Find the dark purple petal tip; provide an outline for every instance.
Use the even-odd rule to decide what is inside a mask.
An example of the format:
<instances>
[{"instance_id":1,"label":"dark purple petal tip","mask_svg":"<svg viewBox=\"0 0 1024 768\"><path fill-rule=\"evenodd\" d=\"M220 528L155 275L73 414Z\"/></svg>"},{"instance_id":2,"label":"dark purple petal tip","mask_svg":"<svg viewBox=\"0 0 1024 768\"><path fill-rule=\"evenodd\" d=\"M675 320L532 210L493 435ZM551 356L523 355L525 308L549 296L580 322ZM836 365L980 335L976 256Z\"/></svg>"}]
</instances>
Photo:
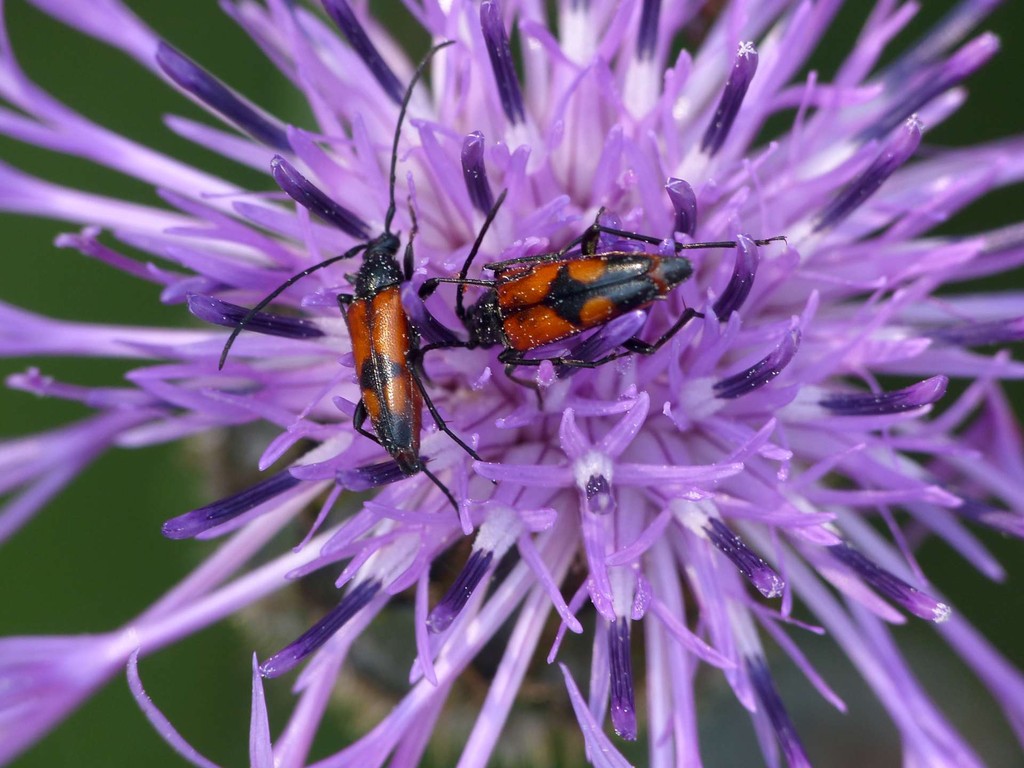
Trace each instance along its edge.
<instances>
[{"instance_id":1,"label":"dark purple petal tip","mask_svg":"<svg viewBox=\"0 0 1024 768\"><path fill-rule=\"evenodd\" d=\"M292 151L285 129L244 101L224 84L164 41L159 41L156 60L162 71L178 86L198 99L211 109L229 120L258 141L280 151Z\"/></svg>"},{"instance_id":2,"label":"dark purple petal tip","mask_svg":"<svg viewBox=\"0 0 1024 768\"><path fill-rule=\"evenodd\" d=\"M963 497L963 504L953 509L956 514L979 525L983 525L1001 533L1024 539L1024 516L1012 511L1000 508L976 499Z\"/></svg>"},{"instance_id":3,"label":"dark purple petal tip","mask_svg":"<svg viewBox=\"0 0 1024 768\"><path fill-rule=\"evenodd\" d=\"M401 103L404 92L402 85L392 70L385 62L367 35L362 25L356 17L346 0L323 0L323 5L326 11L385 92L396 104Z\"/></svg>"},{"instance_id":4,"label":"dark purple petal tip","mask_svg":"<svg viewBox=\"0 0 1024 768\"><path fill-rule=\"evenodd\" d=\"M292 165L280 155L276 155L271 162L271 172L275 181L283 191L297 203L322 220L361 240L369 239L370 234L366 224L355 214L333 200L306 178Z\"/></svg>"},{"instance_id":5,"label":"dark purple petal tip","mask_svg":"<svg viewBox=\"0 0 1024 768\"><path fill-rule=\"evenodd\" d=\"M709 539L737 568L755 587L762 595L768 598L779 597L783 592L785 585L781 577L761 558L756 554L730 529L720 519L710 517L704 529Z\"/></svg>"},{"instance_id":6,"label":"dark purple petal tip","mask_svg":"<svg viewBox=\"0 0 1024 768\"><path fill-rule=\"evenodd\" d=\"M729 134L757 68L758 55L752 43L743 41L739 46L732 69L715 112L702 140L701 149L708 154L713 155L719 151Z\"/></svg>"},{"instance_id":7,"label":"dark purple petal tip","mask_svg":"<svg viewBox=\"0 0 1024 768\"><path fill-rule=\"evenodd\" d=\"M744 235L738 235L734 270L729 282L722 294L713 305L713 309L717 317L721 320L727 320L732 313L740 308L746 300L751 290L759 261L759 249L752 239Z\"/></svg>"},{"instance_id":8,"label":"dark purple petal tip","mask_svg":"<svg viewBox=\"0 0 1024 768\"><path fill-rule=\"evenodd\" d=\"M246 321L245 328L250 331L284 338L305 339L322 337L324 333L315 323L306 319L285 316L267 312L256 312ZM187 299L188 309L195 317L212 324L236 329L250 313L249 309L202 294L188 294Z\"/></svg>"},{"instance_id":9,"label":"dark purple petal tip","mask_svg":"<svg viewBox=\"0 0 1024 768\"><path fill-rule=\"evenodd\" d=\"M407 477L398 463L392 459L380 463L349 469L342 469L336 472L336 479L339 485L346 489L359 492L368 490L396 482ZM428 457L422 456L422 460L426 461Z\"/></svg>"},{"instance_id":10,"label":"dark purple petal tip","mask_svg":"<svg viewBox=\"0 0 1024 768\"><path fill-rule=\"evenodd\" d=\"M695 193L691 185L682 179L670 178L665 186L675 213L674 232L681 232L689 236L693 236L697 227L697 202Z\"/></svg>"},{"instance_id":11,"label":"dark purple petal tip","mask_svg":"<svg viewBox=\"0 0 1024 768\"><path fill-rule=\"evenodd\" d=\"M432 610L427 619L428 630L433 633L441 633L449 627L464 607L487 571L493 559L493 551L480 549L473 551L461 572L436 607Z\"/></svg>"},{"instance_id":12,"label":"dark purple petal tip","mask_svg":"<svg viewBox=\"0 0 1024 768\"><path fill-rule=\"evenodd\" d=\"M905 388L888 392L870 393L837 394L819 401L820 405L840 415L849 416L872 416L889 415L916 409L937 402L945 394L949 378L942 376L935 376Z\"/></svg>"},{"instance_id":13,"label":"dark purple petal tip","mask_svg":"<svg viewBox=\"0 0 1024 768\"><path fill-rule=\"evenodd\" d=\"M661 5L661 0L644 0L642 8L637 40L636 54L638 59L645 60L652 60L656 53Z\"/></svg>"},{"instance_id":14,"label":"dark purple petal tip","mask_svg":"<svg viewBox=\"0 0 1024 768\"><path fill-rule=\"evenodd\" d=\"M1010 319L957 324L948 326L934 330L930 334L935 340L948 344L966 347L985 346L1013 343L1024 341L1024 316Z\"/></svg>"},{"instance_id":15,"label":"dark purple petal tip","mask_svg":"<svg viewBox=\"0 0 1024 768\"><path fill-rule=\"evenodd\" d=\"M405 282L402 286L402 303L405 308L410 321L424 344L456 345L459 341L458 337L429 311L411 283Z\"/></svg>"},{"instance_id":16,"label":"dark purple petal tip","mask_svg":"<svg viewBox=\"0 0 1024 768\"><path fill-rule=\"evenodd\" d=\"M276 677L290 670L305 658L324 644L354 616L372 600L382 586L380 581L371 579L364 581L353 587L343 597L337 606L296 640L261 664L259 669L262 676L268 678Z\"/></svg>"},{"instance_id":17,"label":"dark purple petal tip","mask_svg":"<svg viewBox=\"0 0 1024 768\"><path fill-rule=\"evenodd\" d=\"M810 763L794 726L775 687L765 660L760 657L748 657L745 661L745 666L759 704L775 732L777 740L790 768L810 768Z\"/></svg>"},{"instance_id":18,"label":"dark purple petal tip","mask_svg":"<svg viewBox=\"0 0 1024 768\"><path fill-rule=\"evenodd\" d=\"M609 629L609 656L611 687L611 716L613 727L617 735L626 740L635 740L637 736L637 726L631 658L629 621L625 618L619 618Z\"/></svg>"},{"instance_id":19,"label":"dark purple petal tip","mask_svg":"<svg viewBox=\"0 0 1024 768\"><path fill-rule=\"evenodd\" d=\"M288 470L284 470L245 490L185 514L166 521L162 527L163 536L172 539L183 539L190 538L231 520L249 511L294 487L301 481L292 476Z\"/></svg>"},{"instance_id":20,"label":"dark purple petal tip","mask_svg":"<svg viewBox=\"0 0 1024 768\"><path fill-rule=\"evenodd\" d=\"M776 378L789 363L795 354L800 342L800 329L793 328L786 332L782 340L768 356L746 370L716 382L713 386L716 396L722 399L734 399L753 392Z\"/></svg>"},{"instance_id":21,"label":"dark purple petal tip","mask_svg":"<svg viewBox=\"0 0 1024 768\"><path fill-rule=\"evenodd\" d=\"M843 220L879 189L885 181L913 155L920 143L922 132L922 123L913 115L862 174L839 193L818 216L813 231L820 231L834 226Z\"/></svg>"},{"instance_id":22,"label":"dark purple petal tip","mask_svg":"<svg viewBox=\"0 0 1024 768\"><path fill-rule=\"evenodd\" d=\"M503 110L508 120L513 124L525 123L526 115L520 87L515 70L509 39L502 20L500 10L495 2L484 1L481 6L480 13L482 30L495 77Z\"/></svg>"},{"instance_id":23,"label":"dark purple petal tip","mask_svg":"<svg viewBox=\"0 0 1024 768\"><path fill-rule=\"evenodd\" d=\"M608 514L615 510L616 506L615 499L610 484L605 476L598 474L589 476L584 489L591 511L600 514Z\"/></svg>"},{"instance_id":24,"label":"dark purple petal tip","mask_svg":"<svg viewBox=\"0 0 1024 768\"><path fill-rule=\"evenodd\" d=\"M583 340L578 342L568 350L566 357L574 360L592 362L599 360L620 347L624 342L637 334L646 322L646 313L642 310L635 310L613 320ZM559 364L555 369L556 377L563 379L568 378L585 369L580 366Z\"/></svg>"},{"instance_id":25,"label":"dark purple petal tip","mask_svg":"<svg viewBox=\"0 0 1024 768\"><path fill-rule=\"evenodd\" d=\"M827 548L829 553L854 572L876 591L912 614L927 620L940 623L949 618L952 609L946 604L938 601L908 584L893 574L877 565L861 553L844 542Z\"/></svg>"},{"instance_id":26,"label":"dark purple petal tip","mask_svg":"<svg viewBox=\"0 0 1024 768\"><path fill-rule=\"evenodd\" d=\"M467 190L472 203L477 210L485 214L490 212L494 204L494 196L487 175L484 160L484 151L485 143L483 134L477 131L468 134L464 140L461 155L463 174Z\"/></svg>"}]
</instances>

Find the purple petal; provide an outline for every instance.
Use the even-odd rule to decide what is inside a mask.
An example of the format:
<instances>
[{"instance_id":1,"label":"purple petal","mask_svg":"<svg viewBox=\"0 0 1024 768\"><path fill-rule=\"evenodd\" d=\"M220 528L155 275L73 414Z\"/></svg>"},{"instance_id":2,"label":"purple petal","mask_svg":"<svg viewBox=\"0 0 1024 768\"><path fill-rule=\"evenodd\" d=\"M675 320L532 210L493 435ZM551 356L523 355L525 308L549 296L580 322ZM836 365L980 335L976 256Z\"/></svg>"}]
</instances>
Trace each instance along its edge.
<instances>
[{"instance_id":1,"label":"purple petal","mask_svg":"<svg viewBox=\"0 0 1024 768\"><path fill-rule=\"evenodd\" d=\"M748 657L745 661L746 670L758 700L759 709L767 718L774 730L780 746L790 768L810 768L810 764L798 735L775 687L764 659L757 657Z\"/></svg>"},{"instance_id":2,"label":"purple petal","mask_svg":"<svg viewBox=\"0 0 1024 768\"><path fill-rule=\"evenodd\" d=\"M289 470L283 470L243 491L177 517L167 520L162 527L163 536L172 539L182 539L191 538L237 517L259 506L298 485L301 481L290 474Z\"/></svg>"},{"instance_id":3,"label":"purple petal","mask_svg":"<svg viewBox=\"0 0 1024 768\"><path fill-rule=\"evenodd\" d=\"M952 511L957 514L980 525L984 525L997 531L1020 538L1024 538L1024 516L1012 511L1001 509L973 498L963 498L963 503Z\"/></svg>"},{"instance_id":4,"label":"purple petal","mask_svg":"<svg viewBox=\"0 0 1024 768\"><path fill-rule=\"evenodd\" d=\"M595 768L632 768L631 764L626 760L602 731L600 726L591 713L584 699L572 678L568 668L565 664L559 664L566 684L572 706L583 735L590 761Z\"/></svg>"},{"instance_id":5,"label":"purple petal","mask_svg":"<svg viewBox=\"0 0 1024 768\"><path fill-rule=\"evenodd\" d=\"M459 341L458 337L446 326L437 319L427 308L423 300L419 298L416 289L411 283L407 282L402 285L402 303L405 308L410 321L424 344L456 345Z\"/></svg>"},{"instance_id":6,"label":"purple petal","mask_svg":"<svg viewBox=\"0 0 1024 768\"><path fill-rule=\"evenodd\" d=\"M770 382L779 375L792 359L798 348L801 336L799 329L793 328L787 332L776 348L765 358L746 370L716 382L713 386L717 397L723 399L733 399L748 394Z\"/></svg>"},{"instance_id":7,"label":"purple petal","mask_svg":"<svg viewBox=\"0 0 1024 768\"><path fill-rule=\"evenodd\" d=\"M461 154L461 159L463 174L467 191L475 208L483 214L489 213L494 205L494 196L488 180L484 158L484 135L477 130L465 136Z\"/></svg>"},{"instance_id":8,"label":"purple petal","mask_svg":"<svg viewBox=\"0 0 1024 768\"><path fill-rule=\"evenodd\" d=\"M755 242L745 235L738 235L734 270L729 282L724 290L713 306L714 314L721 320L727 320L732 313L740 308L747 298L752 287L759 260L759 252Z\"/></svg>"},{"instance_id":9,"label":"purple petal","mask_svg":"<svg viewBox=\"0 0 1024 768\"><path fill-rule=\"evenodd\" d=\"M254 107L244 101L225 85L164 41L160 41L156 55L156 61L165 74L177 85L194 96L211 109L224 117L257 140L279 151L290 152L291 148L285 128L258 112Z\"/></svg>"},{"instance_id":10,"label":"purple petal","mask_svg":"<svg viewBox=\"0 0 1024 768\"><path fill-rule=\"evenodd\" d=\"M965 45L946 61L925 70L921 69L914 73L914 77L906 77L892 82L896 84L912 83L910 89L894 98L895 108L880 120L875 123L858 138L864 140L882 138L901 122L918 111L932 100L960 83L980 68L999 50L998 37L989 33L982 35Z\"/></svg>"},{"instance_id":11,"label":"purple petal","mask_svg":"<svg viewBox=\"0 0 1024 768\"><path fill-rule=\"evenodd\" d=\"M828 552L839 561L851 569L875 590L918 617L938 623L948 620L950 614L950 607L921 592L893 574L878 566L861 553L843 542L828 548Z\"/></svg>"},{"instance_id":12,"label":"purple petal","mask_svg":"<svg viewBox=\"0 0 1024 768\"><path fill-rule=\"evenodd\" d=\"M902 389L880 393L836 394L819 401L820 405L840 415L847 416L873 416L894 414L919 408L937 402L945 393L948 381L946 376L936 376Z\"/></svg>"},{"instance_id":13,"label":"purple petal","mask_svg":"<svg viewBox=\"0 0 1024 768\"><path fill-rule=\"evenodd\" d=\"M433 633L440 633L448 628L464 607L490 566L493 559L493 551L480 549L472 552L466 564L454 582L442 598L440 602L430 613L427 620L428 629Z\"/></svg>"},{"instance_id":14,"label":"purple petal","mask_svg":"<svg viewBox=\"0 0 1024 768\"><path fill-rule=\"evenodd\" d=\"M501 17L501 13L496 3L486 0L481 5L480 11L481 25L504 113L511 124L525 123L526 117L521 91L512 56L510 42Z\"/></svg>"},{"instance_id":15,"label":"purple petal","mask_svg":"<svg viewBox=\"0 0 1024 768\"><path fill-rule=\"evenodd\" d=\"M785 584L781 577L761 558L757 555L734 533L720 519L709 517L704 529L709 539L766 598L774 598L782 595Z\"/></svg>"},{"instance_id":16,"label":"purple petal","mask_svg":"<svg viewBox=\"0 0 1024 768\"><path fill-rule=\"evenodd\" d=\"M135 650L129 658L127 668L127 675L129 687L137 703L147 718L164 741L188 762L200 768L219 768L216 764L204 757L182 737L167 718L153 702L149 695L144 690L138 671L138 659L139 651Z\"/></svg>"},{"instance_id":17,"label":"purple petal","mask_svg":"<svg viewBox=\"0 0 1024 768\"><path fill-rule=\"evenodd\" d=\"M637 727L631 657L629 620L623 617L618 619L609 630L608 634L611 683L611 717L614 729L619 736L627 740L637 740Z\"/></svg>"},{"instance_id":18,"label":"purple petal","mask_svg":"<svg viewBox=\"0 0 1024 768\"><path fill-rule=\"evenodd\" d=\"M1024 316L1010 319L968 323L945 326L930 332L930 336L938 341L953 345L968 347L999 345L1024 341Z\"/></svg>"},{"instance_id":19,"label":"purple petal","mask_svg":"<svg viewBox=\"0 0 1024 768\"><path fill-rule=\"evenodd\" d=\"M647 315L643 310L634 310L613 320L570 348L566 354L569 359L593 362L618 349L623 342L637 334L645 324ZM557 365L555 369L556 377L563 379L569 378L586 369L580 366L568 365Z\"/></svg>"},{"instance_id":20,"label":"purple petal","mask_svg":"<svg viewBox=\"0 0 1024 768\"><path fill-rule=\"evenodd\" d=\"M404 89L395 74L382 58L348 4L347 0L322 0L325 10L338 27L349 43L363 61L386 94L397 104L401 103L404 93Z\"/></svg>"},{"instance_id":21,"label":"purple petal","mask_svg":"<svg viewBox=\"0 0 1024 768\"><path fill-rule=\"evenodd\" d=\"M296 202L324 221L335 226L344 232L360 240L367 240L370 236L366 223L361 220L359 216L340 205L297 171L295 167L280 155L275 155L271 161L271 173L275 181L284 192Z\"/></svg>"},{"instance_id":22,"label":"purple petal","mask_svg":"<svg viewBox=\"0 0 1024 768\"><path fill-rule=\"evenodd\" d=\"M643 3L637 37L636 50L637 59L654 59L658 38L659 21L661 6L661 0L643 0Z\"/></svg>"},{"instance_id":23,"label":"purple petal","mask_svg":"<svg viewBox=\"0 0 1024 768\"><path fill-rule=\"evenodd\" d=\"M265 697L256 654L252 656L252 692L250 734L249 741L250 764L252 768L273 768L274 763L269 721Z\"/></svg>"},{"instance_id":24,"label":"purple petal","mask_svg":"<svg viewBox=\"0 0 1024 768\"><path fill-rule=\"evenodd\" d=\"M381 581L369 579L361 582L350 589L335 608L297 639L260 665L260 673L265 677L272 678L284 674L325 643L354 616L369 603L381 588Z\"/></svg>"},{"instance_id":25,"label":"purple petal","mask_svg":"<svg viewBox=\"0 0 1024 768\"><path fill-rule=\"evenodd\" d=\"M247 320L245 326L246 330L278 337L298 339L306 339L322 337L324 333L313 321L261 311L254 314ZM188 294L187 299L188 309L195 317L212 324L236 329L250 313L249 309L210 296L199 294Z\"/></svg>"},{"instance_id":26,"label":"purple petal","mask_svg":"<svg viewBox=\"0 0 1024 768\"><path fill-rule=\"evenodd\" d=\"M390 484L403 479L408 476L396 461L388 460L383 462L350 469L341 469L336 472L336 479L339 485L349 490L360 492ZM425 461L427 457L420 457Z\"/></svg>"},{"instance_id":27,"label":"purple petal","mask_svg":"<svg viewBox=\"0 0 1024 768\"><path fill-rule=\"evenodd\" d=\"M681 179L670 178L665 187L675 212L674 232L681 232L689 236L693 236L697 227L697 202L695 193L690 184Z\"/></svg>"},{"instance_id":28,"label":"purple petal","mask_svg":"<svg viewBox=\"0 0 1024 768\"><path fill-rule=\"evenodd\" d=\"M711 121L705 132L700 149L712 156L719 151L726 140L745 97L747 91L756 71L758 63L758 55L752 43L744 42L739 45L733 66L719 102Z\"/></svg>"},{"instance_id":29,"label":"purple petal","mask_svg":"<svg viewBox=\"0 0 1024 768\"><path fill-rule=\"evenodd\" d=\"M820 231L834 226L843 220L879 189L885 181L913 155L920 143L922 132L922 123L915 117L911 117L870 165L826 206L818 216L813 230Z\"/></svg>"},{"instance_id":30,"label":"purple petal","mask_svg":"<svg viewBox=\"0 0 1024 768\"><path fill-rule=\"evenodd\" d=\"M616 505L609 481L604 475L595 474L589 476L584 485L584 492L591 511L600 514L607 514L615 510Z\"/></svg>"}]
</instances>

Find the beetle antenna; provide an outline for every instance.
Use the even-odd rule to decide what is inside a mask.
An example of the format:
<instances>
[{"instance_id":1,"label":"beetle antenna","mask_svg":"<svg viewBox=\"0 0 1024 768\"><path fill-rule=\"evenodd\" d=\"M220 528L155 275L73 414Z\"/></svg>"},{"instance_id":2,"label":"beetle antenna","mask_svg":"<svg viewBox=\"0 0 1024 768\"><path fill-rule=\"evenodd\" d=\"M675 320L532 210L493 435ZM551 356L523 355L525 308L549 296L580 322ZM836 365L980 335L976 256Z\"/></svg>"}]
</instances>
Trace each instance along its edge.
<instances>
[{"instance_id":1,"label":"beetle antenna","mask_svg":"<svg viewBox=\"0 0 1024 768\"><path fill-rule=\"evenodd\" d=\"M469 269L477 254L489 228L506 197L508 191L506 187L500 194L494 204L488 212L475 241L460 272L456 300L456 313L460 321L465 322L464 294L467 286L466 281Z\"/></svg>"},{"instance_id":2,"label":"beetle antenna","mask_svg":"<svg viewBox=\"0 0 1024 768\"><path fill-rule=\"evenodd\" d=\"M310 274L339 261L351 258L368 247L368 244L360 244L340 255L331 257L296 274L286 280L260 301L257 305L250 309L247 313L231 332L222 350L218 364L218 370L223 369L233 343L245 327L257 313L269 304L289 287Z\"/></svg>"},{"instance_id":3,"label":"beetle antenna","mask_svg":"<svg viewBox=\"0 0 1024 768\"><path fill-rule=\"evenodd\" d=\"M417 66L403 96L400 108L393 141L389 178L389 204L384 222L384 230L386 234L390 234L391 224L396 211L395 196L397 158L399 141L404 120L414 87L421 78L432 57L440 50L454 43L454 41L444 41L431 48Z\"/></svg>"}]
</instances>

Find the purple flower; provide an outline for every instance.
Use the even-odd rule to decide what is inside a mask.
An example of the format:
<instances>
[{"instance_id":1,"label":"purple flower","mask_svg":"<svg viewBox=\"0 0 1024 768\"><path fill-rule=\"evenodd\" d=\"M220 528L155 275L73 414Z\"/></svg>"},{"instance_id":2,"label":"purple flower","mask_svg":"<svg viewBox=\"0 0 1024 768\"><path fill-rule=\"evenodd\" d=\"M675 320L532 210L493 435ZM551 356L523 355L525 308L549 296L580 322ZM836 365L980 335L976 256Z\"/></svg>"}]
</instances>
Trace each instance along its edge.
<instances>
[{"instance_id":1,"label":"purple flower","mask_svg":"<svg viewBox=\"0 0 1024 768\"><path fill-rule=\"evenodd\" d=\"M1024 180L1024 135L957 149L932 146L927 135L963 102L962 83L998 49L992 33L973 34L995 2L963 0L918 41L890 48L914 8L879 2L831 82L806 69L842 2L726 2L713 20L686 3L563 0L553 29L541 3L421 1L406 4L434 42L445 41L414 91L398 148L395 199L389 200L390 148L403 96L421 52L405 53L363 3L228 2L223 5L307 101L311 119L271 114L202 67L203 51L162 39L120 1L29 0L42 11L118 49L209 112L209 121L167 120L179 135L267 176L254 191L119 136L55 99L24 75L4 34L0 48L0 133L31 145L97 162L158 190L159 206L64 187L0 164L0 210L59 219L81 228L56 242L160 288L163 302L203 322L186 330L91 324L0 305L0 355L108 357L138 362L119 387L57 381L34 367L7 380L12 389L85 404L94 414L51 432L0 442L0 537L8 538L108 447L141 447L261 422L276 430L259 448L262 481L194 510L166 510L167 539L230 537L192 574L125 626L104 634L0 640L0 763L10 761L122 668L144 713L173 748L194 764L213 765L176 730L143 688L139 660L320 570L333 575L338 594L277 646L254 633L252 765L303 766L348 658L400 625L416 652L387 661L408 676L389 708L362 712L363 734L313 765L418 766L433 737L455 733L460 768L519 760L548 764L560 719L579 723L572 740L595 766L626 766L622 742L643 740L643 766L699 766L700 680L726 685L749 714L767 765L829 764L806 747L774 670L793 664L832 707L846 707L792 636L827 634L865 681L899 733L906 766L980 766L981 759L932 701L894 640L893 624L927 621L977 675L1024 744L1024 678L925 577L914 556L918 543L934 535L992 579L1003 573L975 530L1024 536L1024 449L1003 384L1024 374L1005 347L1021 341L1021 294L1007 290L971 294L968 280L1003 275L1024 262L1024 226L960 236L932 234L933 227L993 190ZM457 276L488 215L494 215L475 265L556 251L583 233L604 209L603 226L646 235L643 244L606 232L597 247L688 258L693 274L662 301L535 355L559 360L506 373L495 349L465 341L451 285L421 303L415 289L428 278ZM413 284L403 286L407 312L431 350L422 361L424 389L460 443L424 418L419 457L400 466L358 427L364 401L337 295L350 292L368 241L382 231L413 241ZM547 693L532 734L508 725L527 677ZM296 668L295 703L285 723L270 719L263 693ZM486 297L487 268L473 267L466 303ZM247 310L302 271L310 272L251 317ZM226 331L246 324L220 371ZM663 344L654 344L690 309L699 313ZM767 120L786 127L770 142L762 138ZM571 367L629 350L606 366ZM338 501L367 490L372 496L344 507Z\"/></svg>"}]
</instances>

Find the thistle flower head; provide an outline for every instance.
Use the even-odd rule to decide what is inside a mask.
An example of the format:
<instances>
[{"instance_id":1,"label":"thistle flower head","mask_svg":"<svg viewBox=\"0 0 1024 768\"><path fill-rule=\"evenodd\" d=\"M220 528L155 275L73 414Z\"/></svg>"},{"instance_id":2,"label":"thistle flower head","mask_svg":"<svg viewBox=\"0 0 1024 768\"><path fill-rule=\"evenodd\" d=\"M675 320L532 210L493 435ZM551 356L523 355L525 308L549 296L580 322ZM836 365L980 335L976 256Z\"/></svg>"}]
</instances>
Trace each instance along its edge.
<instances>
[{"instance_id":1,"label":"thistle flower head","mask_svg":"<svg viewBox=\"0 0 1024 768\"><path fill-rule=\"evenodd\" d=\"M170 539L230 537L207 563L131 624L131 642L84 664L87 682L49 709L19 709L4 698L4 686L34 673L0 644L0 726L35 735L122 664L146 713L176 748L199 762L141 689L138 659L317 570L336 574L337 600L282 647L256 649L265 683L298 668L297 703L283 732L268 721L259 681L254 682L253 763L303 766L339 671L382 614L412 593L408 687L362 736L315 765L418 765L463 674L486 654L499 654L459 750L459 766L484 766L518 749L501 735L535 658L559 661L562 710L574 712L590 762L624 767L623 741L646 740L644 764L700 766L695 675L722 678L751 717L767 764L811 765L771 670L786 655L831 705L845 707L790 636L809 630L831 636L885 707L903 741L905 765L981 765L979 757L931 702L893 641L889 624L929 621L984 681L1024 741L1024 680L924 577L911 543L934 534L992 577L1001 571L971 530L1024 533L1020 436L1001 385L1024 371L1001 347L1022 338L1019 293L967 294L961 285L1021 264L1021 227L954 238L930 231L972 201L1024 176L1020 136L961 149L928 146L928 132L953 115L965 96L961 84L997 51L994 35L972 33L994 3L962 0L919 42L881 59L913 8L879 1L831 82L805 69L841 2L731 2L707 19L690 4L564 0L552 25L542 3L427 1L406 4L435 44L429 62L403 50L361 3L228 2L227 9L309 103L310 123L270 113L202 67L202 54L162 39L118 0L86 10L73 3L32 0L44 12L119 49L210 113L209 123L169 118L172 131L267 176L261 189L246 189L121 137L61 104L24 76L6 39L0 51L0 96L10 107L0 132L49 149L88 158L156 187L164 205L143 205L58 186L1 165L0 209L61 219L84 229L57 242L158 286L161 299L202 321L186 330L93 325L1 307L0 352L9 355L86 355L140 360L117 390L56 381L34 369L9 381L15 389L87 403L98 414L55 432L0 445L0 490L14 494L0 514L0 533L8 535L107 446L142 446L265 421L277 431L261 448L262 481L196 510L167 512L162 532ZM644 269L600 293L613 254ZM251 555L282 539L295 549L254 568ZM538 274L508 299L497 289L536 267ZM363 490L373 495L344 514L336 502ZM538 740L530 760L550 763L549 742ZM320 510L311 526L299 514L314 501Z\"/></svg>"}]
</instances>

